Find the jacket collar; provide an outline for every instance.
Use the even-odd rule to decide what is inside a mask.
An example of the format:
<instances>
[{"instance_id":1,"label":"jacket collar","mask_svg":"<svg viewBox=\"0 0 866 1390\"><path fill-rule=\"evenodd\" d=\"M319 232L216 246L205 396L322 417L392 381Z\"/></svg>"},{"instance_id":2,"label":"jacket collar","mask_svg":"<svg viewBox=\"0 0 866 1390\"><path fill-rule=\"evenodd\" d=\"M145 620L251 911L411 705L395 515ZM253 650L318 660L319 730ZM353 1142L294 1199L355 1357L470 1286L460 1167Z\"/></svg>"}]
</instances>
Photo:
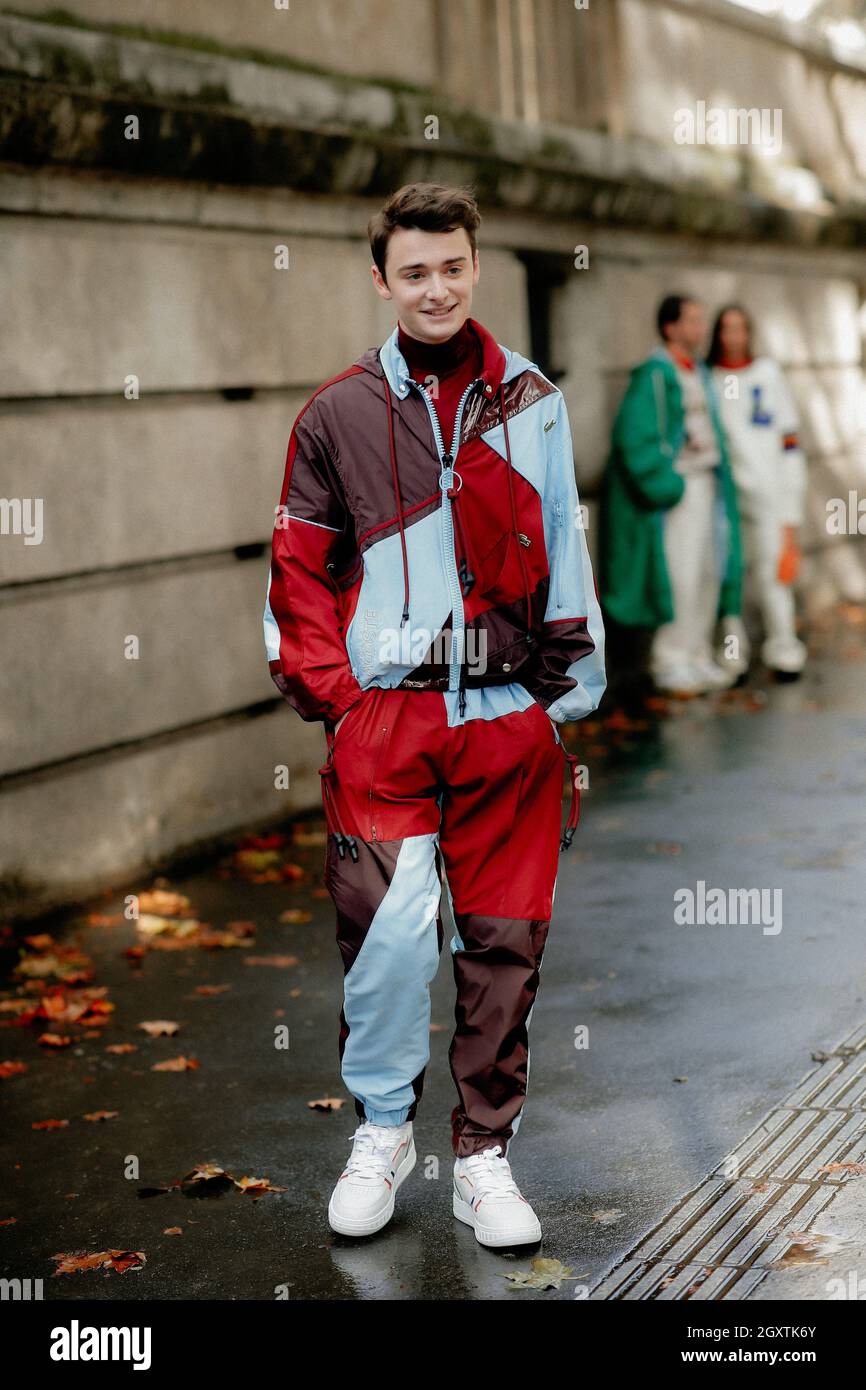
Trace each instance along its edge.
<instances>
[{"instance_id":1,"label":"jacket collar","mask_svg":"<svg viewBox=\"0 0 866 1390\"><path fill-rule=\"evenodd\" d=\"M370 349L359 358L357 364L379 376L385 376L392 391L401 399L409 395L411 375L407 364L398 344L399 326L395 325L393 331L379 349ZM469 322L481 341L483 358L482 369L480 375L485 395L491 399L507 375L508 359L513 355L497 343L492 334L476 320L470 318Z\"/></svg>"}]
</instances>

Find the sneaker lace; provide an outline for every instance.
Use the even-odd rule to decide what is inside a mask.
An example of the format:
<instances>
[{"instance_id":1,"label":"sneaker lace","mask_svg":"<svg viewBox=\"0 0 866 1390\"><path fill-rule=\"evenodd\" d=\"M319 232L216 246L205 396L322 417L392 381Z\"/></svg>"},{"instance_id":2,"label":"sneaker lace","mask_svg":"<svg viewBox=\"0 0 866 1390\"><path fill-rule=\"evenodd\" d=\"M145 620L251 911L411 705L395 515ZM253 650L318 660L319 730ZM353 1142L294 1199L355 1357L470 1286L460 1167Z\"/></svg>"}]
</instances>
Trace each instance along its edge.
<instances>
[{"instance_id":1,"label":"sneaker lace","mask_svg":"<svg viewBox=\"0 0 866 1390\"><path fill-rule=\"evenodd\" d=\"M499 1147L494 1147L466 1157L462 1161L464 1169L471 1176L477 1195L500 1200L504 1200L523 1196L514 1179L507 1159L502 1155Z\"/></svg>"},{"instance_id":2,"label":"sneaker lace","mask_svg":"<svg viewBox=\"0 0 866 1390\"><path fill-rule=\"evenodd\" d=\"M393 1154L396 1146L398 1129L393 1126L380 1126L367 1122L359 1126L354 1133L353 1150L345 1171L357 1180L379 1181L383 1177L389 1176Z\"/></svg>"}]
</instances>

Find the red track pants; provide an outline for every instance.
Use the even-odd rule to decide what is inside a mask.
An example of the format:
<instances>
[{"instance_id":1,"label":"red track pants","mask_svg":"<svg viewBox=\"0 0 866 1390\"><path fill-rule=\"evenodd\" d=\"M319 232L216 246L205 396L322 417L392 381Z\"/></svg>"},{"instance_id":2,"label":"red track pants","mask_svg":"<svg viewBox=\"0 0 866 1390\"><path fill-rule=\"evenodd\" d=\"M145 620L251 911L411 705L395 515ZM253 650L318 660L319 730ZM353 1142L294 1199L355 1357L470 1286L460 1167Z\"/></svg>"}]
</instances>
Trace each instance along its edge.
<instances>
[{"instance_id":1,"label":"red track pants","mask_svg":"<svg viewBox=\"0 0 866 1390\"><path fill-rule=\"evenodd\" d=\"M452 1147L461 1157L500 1144L504 1154L518 1127L526 1093L529 1061L528 1027L551 916L559 855L564 756L555 727L540 705L450 725L442 693L370 687L329 740L328 761L320 770L328 836L324 879L336 906L338 940L346 978L338 1041L343 1081L354 1097L357 1116L384 1125L415 1118L429 1056L430 982L436 974L444 936L440 911L441 868L443 859L456 930L451 946L457 991L454 1034L448 1056L459 1099L452 1113Z\"/></svg>"}]
</instances>

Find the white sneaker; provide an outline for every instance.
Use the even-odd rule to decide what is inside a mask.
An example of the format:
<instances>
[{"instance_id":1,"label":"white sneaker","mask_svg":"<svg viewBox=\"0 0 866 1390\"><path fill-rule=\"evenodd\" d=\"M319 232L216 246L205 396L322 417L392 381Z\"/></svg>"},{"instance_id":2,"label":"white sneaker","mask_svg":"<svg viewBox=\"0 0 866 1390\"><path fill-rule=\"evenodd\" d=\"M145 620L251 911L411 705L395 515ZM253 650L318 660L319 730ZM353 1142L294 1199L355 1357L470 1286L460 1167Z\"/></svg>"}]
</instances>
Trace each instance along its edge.
<instances>
[{"instance_id":1,"label":"white sneaker","mask_svg":"<svg viewBox=\"0 0 866 1390\"><path fill-rule=\"evenodd\" d=\"M682 667L653 673L653 681L656 688L660 693L670 695L676 698L687 698L707 693L711 687L705 677L694 667Z\"/></svg>"},{"instance_id":2,"label":"white sneaker","mask_svg":"<svg viewBox=\"0 0 866 1390\"><path fill-rule=\"evenodd\" d=\"M358 1236L372 1234L386 1225L394 1211L396 1190L416 1165L416 1157L411 1120L397 1126L384 1126L365 1121L355 1130L352 1154L331 1196L328 1211L329 1223L332 1229L342 1234Z\"/></svg>"},{"instance_id":3,"label":"white sneaker","mask_svg":"<svg viewBox=\"0 0 866 1390\"><path fill-rule=\"evenodd\" d=\"M727 689L734 685L740 673L732 661L730 668L723 667L710 658L697 660L695 666L698 674L706 683L708 690L720 690Z\"/></svg>"},{"instance_id":4,"label":"white sneaker","mask_svg":"<svg viewBox=\"0 0 866 1390\"><path fill-rule=\"evenodd\" d=\"M764 664L770 669L788 676L797 677L804 668L808 653L806 646L795 637L788 639L767 639L762 646L761 654Z\"/></svg>"},{"instance_id":5,"label":"white sneaker","mask_svg":"<svg viewBox=\"0 0 866 1390\"><path fill-rule=\"evenodd\" d=\"M476 1239L484 1246L506 1246L536 1242L542 1238L541 1226L530 1204L520 1191L514 1179L507 1159L503 1156L501 1146L497 1145L472 1155L456 1158L454 1166L453 1215L474 1228Z\"/></svg>"}]
</instances>

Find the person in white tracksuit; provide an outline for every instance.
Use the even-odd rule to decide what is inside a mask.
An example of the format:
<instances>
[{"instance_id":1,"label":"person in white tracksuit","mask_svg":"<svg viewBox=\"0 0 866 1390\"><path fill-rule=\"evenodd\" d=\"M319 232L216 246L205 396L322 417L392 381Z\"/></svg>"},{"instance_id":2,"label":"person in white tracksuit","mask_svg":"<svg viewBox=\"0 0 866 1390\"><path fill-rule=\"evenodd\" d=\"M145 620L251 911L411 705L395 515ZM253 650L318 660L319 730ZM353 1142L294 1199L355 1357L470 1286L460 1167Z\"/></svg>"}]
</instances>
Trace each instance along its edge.
<instances>
[{"instance_id":1,"label":"person in white tracksuit","mask_svg":"<svg viewBox=\"0 0 866 1390\"><path fill-rule=\"evenodd\" d=\"M752 322L741 305L727 305L717 314L708 360L712 367L737 491L747 584L754 594L762 616L764 632L761 658L780 680L797 679L805 664L807 649L796 635L793 584L800 569L800 529L803 519L806 484L806 461L798 439L799 416L780 365L767 355L752 356ZM723 625L727 636L736 635L739 642L739 670L747 670L751 646L740 618L727 618Z\"/></svg>"}]
</instances>

